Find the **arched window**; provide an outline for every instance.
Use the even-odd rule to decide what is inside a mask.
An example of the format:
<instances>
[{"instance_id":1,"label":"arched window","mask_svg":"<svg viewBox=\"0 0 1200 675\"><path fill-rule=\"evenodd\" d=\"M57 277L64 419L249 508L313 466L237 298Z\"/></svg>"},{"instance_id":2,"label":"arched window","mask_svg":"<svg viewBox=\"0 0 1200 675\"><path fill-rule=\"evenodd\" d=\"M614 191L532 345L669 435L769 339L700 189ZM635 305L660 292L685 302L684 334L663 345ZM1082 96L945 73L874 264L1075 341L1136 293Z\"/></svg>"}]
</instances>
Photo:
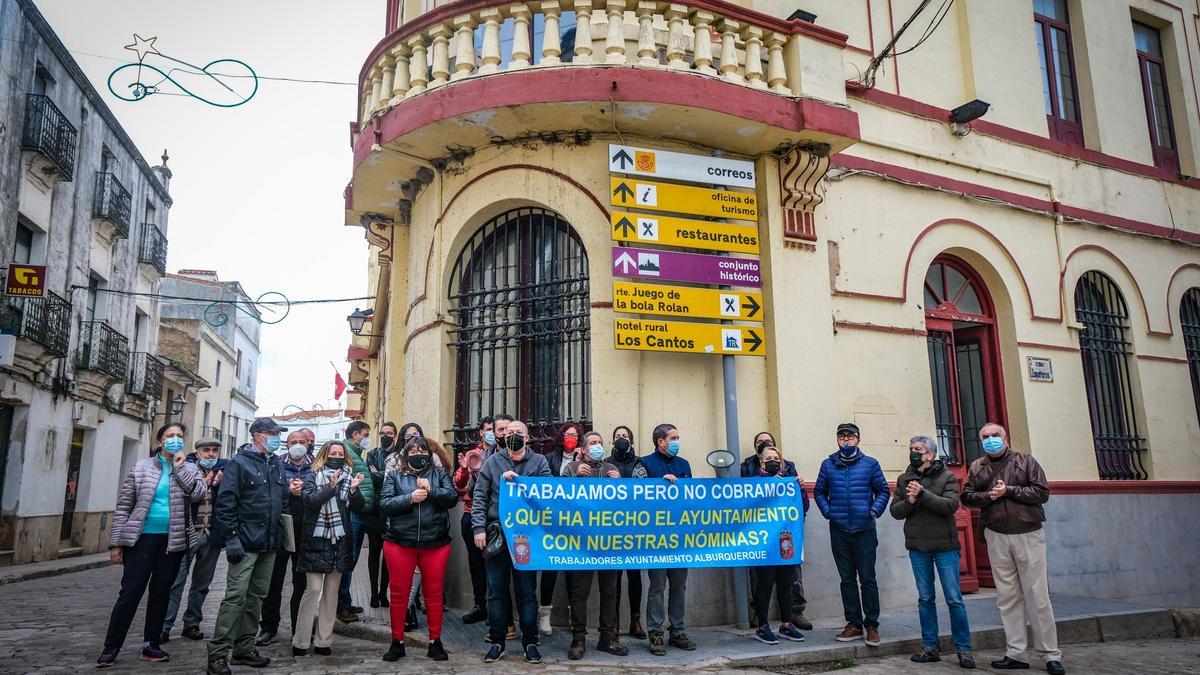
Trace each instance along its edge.
<instances>
[{"instance_id":1,"label":"arched window","mask_svg":"<svg viewBox=\"0 0 1200 675\"><path fill-rule=\"evenodd\" d=\"M1183 334L1198 418L1200 418L1200 287L1195 287L1188 290L1182 298L1180 309L1180 321Z\"/></svg>"},{"instance_id":2,"label":"arched window","mask_svg":"<svg viewBox=\"0 0 1200 675\"><path fill-rule=\"evenodd\" d=\"M1142 457L1145 447L1139 433L1135 411L1130 363L1132 355L1129 337L1129 311L1121 292L1111 279L1098 271L1089 271L1078 280L1074 296L1077 321L1084 327L1079 335L1084 377L1100 479L1148 479Z\"/></svg>"},{"instance_id":3,"label":"arched window","mask_svg":"<svg viewBox=\"0 0 1200 675\"><path fill-rule=\"evenodd\" d=\"M452 331L456 353L454 441L457 451L478 442L475 432L480 418L505 412L529 424L532 440L546 445L562 422L574 421L590 428L590 354L588 261L585 249L574 229L555 212L537 208L519 208L504 213L481 226L462 249L452 271L448 297L458 326Z\"/></svg>"}]
</instances>

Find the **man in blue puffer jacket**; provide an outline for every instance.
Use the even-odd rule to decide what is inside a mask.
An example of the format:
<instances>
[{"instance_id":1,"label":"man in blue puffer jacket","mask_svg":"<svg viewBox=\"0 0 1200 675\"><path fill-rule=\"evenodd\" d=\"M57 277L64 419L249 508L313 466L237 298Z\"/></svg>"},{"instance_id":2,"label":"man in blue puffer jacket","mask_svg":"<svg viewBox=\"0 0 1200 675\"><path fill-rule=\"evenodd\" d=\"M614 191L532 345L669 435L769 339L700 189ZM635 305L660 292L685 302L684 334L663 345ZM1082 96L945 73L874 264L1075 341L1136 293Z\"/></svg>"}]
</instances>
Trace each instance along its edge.
<instances>
[{"instance_id":1,"label":"man in blue puffer jacket","mask_svg":"<svg viewBox=\"0 0 1200 675\"><path fill-rule=\"evenodd\" d=\"M891 491L878 461L862 453L858 446L860 439L859 427L852 423L842 423L837 428L838 450L823 461L814 488L815 501L822 515L830 521L830 535L832 551L841 580L841 595L847 624L836 640L846 642L864 638L867 645L879 646L878 623L880 604L875 566L878 541L875 522L887 509ZM861 584L861 606L859 589Z\"/></svg>"}]
</instances>

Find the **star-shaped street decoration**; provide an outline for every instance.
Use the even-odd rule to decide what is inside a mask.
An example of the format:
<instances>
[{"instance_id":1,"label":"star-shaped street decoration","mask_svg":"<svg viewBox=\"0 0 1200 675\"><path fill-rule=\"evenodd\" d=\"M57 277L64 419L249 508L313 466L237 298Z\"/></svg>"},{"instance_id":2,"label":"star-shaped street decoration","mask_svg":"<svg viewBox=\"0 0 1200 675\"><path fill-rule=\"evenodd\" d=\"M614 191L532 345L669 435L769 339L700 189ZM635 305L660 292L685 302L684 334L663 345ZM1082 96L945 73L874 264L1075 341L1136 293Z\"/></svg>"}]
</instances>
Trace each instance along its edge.
<instances>
[{"instance_id":1,"label":"star-shaped street decoration","mask_svg":"<svg viewBox=\"0 0 1200 675\"><path fill-rule=\"evenodd\" d=\"M147 54L154 54L158 55L161 53L153 46L158 37L152 37L148 39L144 39L140 35L134 34L134 43L124 46L125 49L133 51L138 54L138 62L141 63Z\"/></svg>"}]
</instances>

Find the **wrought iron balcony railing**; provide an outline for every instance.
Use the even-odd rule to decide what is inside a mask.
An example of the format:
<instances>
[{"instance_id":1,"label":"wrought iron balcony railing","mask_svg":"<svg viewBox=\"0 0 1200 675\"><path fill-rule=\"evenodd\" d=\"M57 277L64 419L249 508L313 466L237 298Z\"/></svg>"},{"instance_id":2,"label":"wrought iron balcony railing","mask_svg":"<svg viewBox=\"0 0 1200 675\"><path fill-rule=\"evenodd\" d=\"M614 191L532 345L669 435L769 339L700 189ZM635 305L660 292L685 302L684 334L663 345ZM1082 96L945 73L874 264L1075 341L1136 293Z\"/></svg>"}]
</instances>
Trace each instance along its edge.
<instances>
[{"instance_id":1,"label":"wrought iron balcony railing","mask_svg":"<svg viewBox=\"0 0 1200 675\"><path fill-rule=\"evenodd\" d=\"M22 149L31 150L41 153L54 163L68 181L73 179L78 132L46 95L28 94L27 99L24 132L22 139Z\"/></svg>"},{"instance_id":2,"label":"wrought iron balcony railing","mask_svg":"<svg viewBox=\"0 0 1200 675\"><path fill-rule=\"evenodd\" d=\"M93 215L97 218L106 220L114 226L119 236L128 237L131 212L131 194L117 179L112 173L98 171L95 195Z\"/></svg>"},{"instance_id":3,"label":"wrought iron balcony railing","mask_svg":"<svg viewBox=\"0 0 1200 675\"><path fill-rule=\"evenodd\" d=\"M216 438L219 442L223 437L225 435L221 429L217 427L208 426L200 428L198 438L206 437Z\"/></svg>"},{"instance_id":4,"label":"wrought iron balcony railing","mask_svg":"<svg viewBox=\"0 0 1200 675\"><path fill-rule=\"evenodd\" d=\"M128 339L112 328L104 321L87 321L82 323L79 368L101 372L110 375L115 378L122 379L126 377L129 362Z\"/></svg>"},{"instance_id":5,"label":"wrought iron balcony railing","mask_svg":"<svg viewBox=\"0 0 1200 675\"><path fill-rule=\"evenodd\" d=\"M68 355L70 340L70 324L71 308L70 303L52 292L46 291L45 296L40 298L10 298L4 307L3 329L21 338L41 345L54 355L62 357Z\"/></svg>"},{"instance_id":6,"label":"wrought iron balcony railing","mask_svg":"<svg viewBox=\"0 0 1200 675\"><path fill-rule=\"evenodd\" d=\"M167 254L167 239L155 225L150 223L142 223L141 242L138 262L150 265L156 269L160 275L165 274Z\"/></svg>"},{"instance_id":7,"label":"wrought iron balcony railing","mask_svg":"<svg viewBox=\"0 0 1200 675\"><path fill-rule=\"evenodd\" d=\"M131 367L127 393L148 400L154 400L162 396L164 366L161 360L153 354L142 352L136 352L131 355Z\"/></svg>"}]
</instances>

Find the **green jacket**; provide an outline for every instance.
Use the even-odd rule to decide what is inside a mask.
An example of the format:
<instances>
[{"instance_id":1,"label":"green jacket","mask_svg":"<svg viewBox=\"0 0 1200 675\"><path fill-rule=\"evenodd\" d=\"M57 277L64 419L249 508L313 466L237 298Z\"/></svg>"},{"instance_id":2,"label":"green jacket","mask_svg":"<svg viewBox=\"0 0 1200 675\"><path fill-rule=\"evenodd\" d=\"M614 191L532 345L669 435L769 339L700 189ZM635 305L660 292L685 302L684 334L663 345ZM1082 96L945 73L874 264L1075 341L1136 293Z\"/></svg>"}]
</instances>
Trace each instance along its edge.
<instances>
[{"instance_id":1,"label":"green jacket","mask_svg":"<svg viewBox=\"0 0 1200 675\"><path fill-rule=\"evenodd\" d=\"M364 480L359 484L358 491L363 497L363 505L360 509L351 509L358 513L373 513L376 508L376 497L374 483L370 469L365 459L366 453L352 441L348 439L343 441L346 448L347 462L354 474L364 473Z\"/></svg>"},{"instance_id":2,"label":"green jacket","mask_svg":"<svg viewBox=\"0 0 1200 675\"><path fill-rule=\"evenodd\" d=\"M911 467L898 478L896 490L889 510L895 519L904 520L904 530L906 549L930 553L956 550L960 549L955 513L959 505L959 485L957 477L936 459L926 472L919 474ZM915 479L924 487L914 504L907 501L907 484Z\"/></svg>"}]
</instances>

